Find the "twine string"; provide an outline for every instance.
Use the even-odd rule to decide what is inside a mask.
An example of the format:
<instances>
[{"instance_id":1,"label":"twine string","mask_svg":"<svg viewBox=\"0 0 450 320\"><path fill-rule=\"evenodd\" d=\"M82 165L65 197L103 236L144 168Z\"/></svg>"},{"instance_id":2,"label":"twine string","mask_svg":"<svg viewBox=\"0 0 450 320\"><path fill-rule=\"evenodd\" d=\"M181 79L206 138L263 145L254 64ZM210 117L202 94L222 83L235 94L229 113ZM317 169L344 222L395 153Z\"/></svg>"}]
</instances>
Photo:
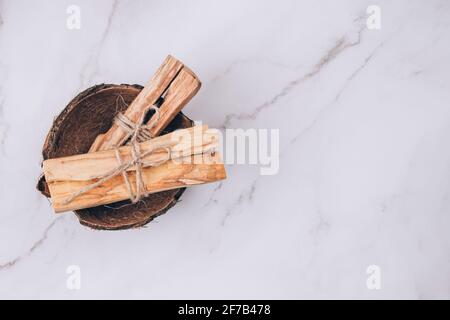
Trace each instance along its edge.
<instances>
[{"instance_id":1,"label":"twine string","mask_svg":"<svg viewBox=\"0 0 450 320\"><path fill-rule=\"evenodd\" d=\"M134 140L140 142L146 141L154 138L151 130L157 123L161 118L160 111L158 107L152 105L146 108L145 109L137 123L135 123L123 114L119 112L114 119L114 123L120 127L127 132L126 139L131 138L128 144L132 144ZM153 123L147 125L143 124L143 122L148 111L153 110L155 111L156 121L152 122Z\"/></svg>"}]
</instances>

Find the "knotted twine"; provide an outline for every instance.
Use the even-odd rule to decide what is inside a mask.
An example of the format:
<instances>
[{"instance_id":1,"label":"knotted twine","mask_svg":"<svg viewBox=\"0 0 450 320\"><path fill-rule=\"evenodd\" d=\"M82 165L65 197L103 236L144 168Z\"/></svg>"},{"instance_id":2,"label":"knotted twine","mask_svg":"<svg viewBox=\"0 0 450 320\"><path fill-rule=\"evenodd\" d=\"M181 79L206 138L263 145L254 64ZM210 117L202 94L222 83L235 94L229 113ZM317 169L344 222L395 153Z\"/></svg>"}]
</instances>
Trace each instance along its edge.
<instances>
[{"instance_id":1,"label":"knotted twine","mask_svg":"<svg viewBox=\"0 0 450 320\"><path fill-rule=\"evenodd\" d=\"M131 136L130 141L126 144L131 146L131 160L123 163L118 146L114 148L116 160L118 164L115 168L104 174L94 178L99 180L94 183L88 185L73 193L63 201L64 206L80 195L90 191L101 185L107 181L121 174L124 180L131 202L136 203L143 197L148 195L142 176L143 158L149 155L157 149L164 149L167 153L167 157L159 161L150 162L146 161L144 166L158 166L166 162L171 159L171 150L167 147L162 147L148 150L142 153L140 151L140 147L139 143L154 138L150 130L156 125L160 118L160 112L157 106L150 106L145 108L138 122L136 124L123 114L119 112L115 117L114 122L127 132L127 139ZM133 193L132 185L126 170L135 165L136 175L136 192ZM149 125L143 123L147 112L152 109L155 111L156 121Z\"/></svg>"}]
</instances>

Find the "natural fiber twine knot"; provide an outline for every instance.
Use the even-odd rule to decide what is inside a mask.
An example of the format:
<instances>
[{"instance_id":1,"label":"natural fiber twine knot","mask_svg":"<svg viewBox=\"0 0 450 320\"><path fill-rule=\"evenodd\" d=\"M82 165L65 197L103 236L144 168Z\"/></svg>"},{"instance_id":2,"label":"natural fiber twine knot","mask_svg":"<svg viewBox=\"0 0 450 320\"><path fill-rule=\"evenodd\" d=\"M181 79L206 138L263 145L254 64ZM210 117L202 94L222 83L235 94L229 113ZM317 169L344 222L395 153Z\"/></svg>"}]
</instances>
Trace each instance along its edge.
<instances>
[{"instance_id":1,"label":"natural fiber twine knot","mask_svg":"<svg viewBox=\"0 0 450 320\"><path fill-rule=\"evenodd\" d=\"M144 164L143 159L157 149L148 150L141 154L139 142L150 140L153 136L151 130L160 119L160 112L157 106L150 106L145 109L137 123L132 122L130 119L120 112L115 117L114 122L127 131L129 140L127 144L131 146L131 160L127 162L123 162L119 148L115 147L115 155L118 165L106 174L96 177L99 180L71 194L67 199L63 201L63 204L68 204L77 197L101 185L105 182L121 174L123 178L128 191L131 202L135 203L139 201L144 197L148 195L144 182L142 174L142 168ZM156 148L163 149L167 151L167 157L161 161L155 162L145 162L145 166L157 166L162 164L171 159L171 150L167 147ZM156 121L151 125L144 125L143 123L147 112L152 109L155 111ZM127 172L128 168L135 166L136 178L135 193L133 190L131 182Z\"/></svg>"},{"instance_id":2,"label":"natural fiber twine knot","mask_svg":"<svg viewBox=\"0 0 450 320\"><path fill-rule=\"evenodd\" d=\"M128 133L128 138L137 132L137 142L141 142L149 140L153 138L153 135L150 130L155 126L153 125L141 125L139 126L133 122L127 117L123 113L118 113L113 121ZM154 109L159 120L160 115L158 107L152 106L152 107L148 109Z\"/></svg>"}]
</instances>

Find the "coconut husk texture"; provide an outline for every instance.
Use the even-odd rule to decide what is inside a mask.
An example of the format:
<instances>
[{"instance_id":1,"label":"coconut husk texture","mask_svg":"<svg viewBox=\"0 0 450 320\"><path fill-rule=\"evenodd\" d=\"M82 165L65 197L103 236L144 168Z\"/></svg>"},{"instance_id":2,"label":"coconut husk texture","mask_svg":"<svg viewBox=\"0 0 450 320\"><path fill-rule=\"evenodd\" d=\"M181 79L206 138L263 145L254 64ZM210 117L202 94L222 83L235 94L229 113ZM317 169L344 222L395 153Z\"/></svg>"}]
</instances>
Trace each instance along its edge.
<instances>
[{"instance_id":1,"label":"coconut husk texture","mask_svg":"<svg viewBox=\"0 0 450 320\"><path fill-rule=\"evenodd\" d=\"M128 85L100 84L92 87L78 94L65 108L54 121L44 143L42 154L44 159L55 158L87 153L98 134L105 133L111 126L116 113L124 111L144 87L137 85ZM82 225L95 229L108 230L115 230L141 227L148 223L156 217L166 212L177 203L185 188L180 188L152 194L135 204L128 201L122 201L117 203L80 210L74 212ZM161 134L165 134L180 128L185 128L193 126L193 121L180 112ZM45 181L45 177L40 177L36 188L46 197L50 197L48 187Z\"/></svg>"}]
</instances>

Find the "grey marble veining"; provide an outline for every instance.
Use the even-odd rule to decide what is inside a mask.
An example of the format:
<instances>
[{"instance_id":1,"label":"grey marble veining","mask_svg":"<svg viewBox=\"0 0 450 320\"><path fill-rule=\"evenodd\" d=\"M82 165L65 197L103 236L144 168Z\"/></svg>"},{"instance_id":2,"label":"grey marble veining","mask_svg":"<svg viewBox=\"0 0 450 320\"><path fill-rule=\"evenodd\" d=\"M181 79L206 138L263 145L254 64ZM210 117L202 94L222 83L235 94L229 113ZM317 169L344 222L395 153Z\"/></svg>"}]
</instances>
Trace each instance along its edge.
<instances>
[{"instance_id":1,"label":"grey marble veining","mask_svg":"<svg viewBox=\"0 0 450 320\"><path fill-rule=\"evenodd\" d=\"M405 298L409 299L450 298L450 150L447 143L450 132L450 62L450 3L446 1L302 1L294 0L272 1L86 1L4 1L0 1L0 203L0 298L344 298ZM145 83L169 52L186 63L204 82L201 90L184 111L191 117L218 128L263 128L280 130L280 171L274 176L262 176L255 165L227 165L228 179L223 182L190 188L174 208L142 229L116 232L93 231L79 225L74 214L54 215L49 202L35 191L36 178L40 175L41 147L54 118L77 93L97 83ZM381 8L381 30L367 29L367 7L374 4ZM81 29L69 30L66 26L68 5L77 5L81 10ZM381 288L375 291L367 287L367 267L376 264L381 272ZM81 289L69 290L67 267L80 266Z\"/></svg>"}]
</instances>

